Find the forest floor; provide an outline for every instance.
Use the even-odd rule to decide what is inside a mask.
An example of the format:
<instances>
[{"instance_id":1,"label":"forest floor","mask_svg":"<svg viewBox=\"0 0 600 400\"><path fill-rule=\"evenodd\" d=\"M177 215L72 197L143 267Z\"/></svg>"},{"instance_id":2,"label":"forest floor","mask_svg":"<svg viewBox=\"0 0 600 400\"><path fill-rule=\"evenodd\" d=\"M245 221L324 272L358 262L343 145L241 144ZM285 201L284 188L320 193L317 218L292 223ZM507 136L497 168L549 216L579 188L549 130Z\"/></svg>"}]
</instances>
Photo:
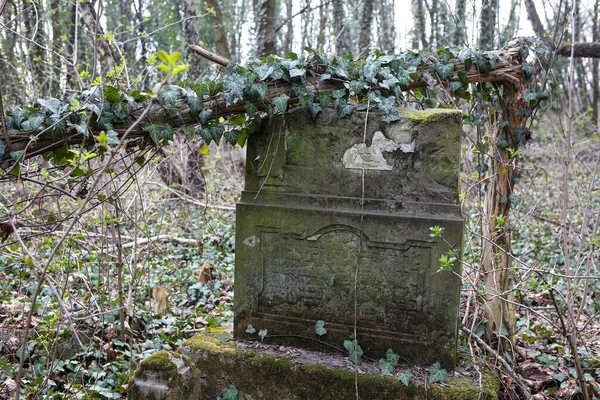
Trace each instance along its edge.
<instances>
[{"instance_id":1,"label":"forest floor","mask_svg":"<svg viewBox=\"0 0 600 400\"><path fill-rule=\"evenodd\" d=\"M207 185L203 200L199 201L165 188L151 169L148 173L150 185L135 190L122 201L132 207L115 223L120 226L123 268L119 274L110 227L116 222L107 208L100 208L89 213L67 238L47 273L53 285L43 285L34 310L23 373L23 393L28 398L124 398L127 384L138 363L153 352L174 349L185 340L206 328L232 324L235 218L234 206L243 185L243 172L226 150L212 146L204 172ZM571 247L578 262L593 267L575 269L577 280L565 273L561 231L562 183L555 142L543 138L529 145L521 163L521 181L516 188L520 201L512 212L513 254L519 261L514 269L517 309L517 336L515 348L500 355L531 390L535 399L579 397L580 389L571 351L562 325L568 322L569 301L578 314L578 353L589 389L600 397L600 323L597 317L600 307L597 264L599 256L596 237L581 245L581 233L573 233ZM14 390L19 363L19 351L27 313L39 281L38 260L44 261L65 231L59 226L49 231L34 225L23 228L23 236L36 260L32 259L15 239L2 245L0 256L0 399L8 399ZM569 178L573 193L568 212L575 232L581 232L581 225L586 224L593 229L599 207L597 157L600 152L600 139L597 134L581 138L576 146L578 161ZM464 259L466 263L461 318L477 336L483 337L485 322L479 297L468 296L474 288L475 270L479 248L476 235L468 234ZM498 361L462 332L458 349L465 360L475 357L500 371L503 397L517 398L514 379ZM473 188L463 210L469 232L476 230L478 222L477 188L467 177L463 186ZM22 182L16 186L4 188L15 202L32 194L33 188ZM61 209L75 206L48 202L25 210L33 217L50 207ZM401 380L406 379L405 368L395 365L393 371L386 371ZM135 237L156 238L133 246ZM409 379L425 379L425 369ZM62 293L59 303L52 287ZM119 304L127 304L121 316ZM469 317L463 318L468 303Z\"/></svg>"}]
</instances>

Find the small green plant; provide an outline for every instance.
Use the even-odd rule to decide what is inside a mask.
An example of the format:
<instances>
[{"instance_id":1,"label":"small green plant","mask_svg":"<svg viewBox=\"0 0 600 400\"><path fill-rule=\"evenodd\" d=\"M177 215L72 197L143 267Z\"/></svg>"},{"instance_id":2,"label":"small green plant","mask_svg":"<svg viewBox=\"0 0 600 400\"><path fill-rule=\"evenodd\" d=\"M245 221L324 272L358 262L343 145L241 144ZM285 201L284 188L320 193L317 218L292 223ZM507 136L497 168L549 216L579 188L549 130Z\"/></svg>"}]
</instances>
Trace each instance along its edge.
<instances>
[{"instance_id":1,"label":"small green plant","mask_svg":"<svg viewBox=\"0 0 600 400\"><path fill-rule=\"evenodd\" d=\"M363 352L356 339L351 340L344 340L344 347L348 352L348 356L352 362L356 365L361 365Z\"/></svg>"},{"instance_id":2,"label":"small green plant","mask_svg":"<svg viewBox=\"0 0 600 400\"><path fill-rule=\"evenodd\" d=\"M221 343L226 343L228 338L228 334L227 332L223 332L218 334L215 336Z\"/></svg>"},{"instance_id":3,"label":"small green plant","mask_svg":"<svg viewBox=\"0 0 600 400\"><path fill-rule=\"evenodd\" d=\"M404 385L409 386L410 383L413 377L413 375L411 371L407 369L405 370L399 371L396 377L398 381L402 382Z\"/></svg>"},{"instance_id":4,"label":"small green plant","mask_svg":"<svg viewBox=\"0 0 600 400\"><path fill-rule=\"evenodd\" d=\"M437 226L431 227L430 226L430 230L431 232L429 236L433 238L438 237L440 237L444 230L444 228L436 225Z\"/></svg>"},{"instance_id":5,"label":"small green plant","mask_svg":"<svg viewBox=\"0 0 600 400\"><path fill-rule=\"evenodd\" d=\"M232 384L222 390L222 395L217 398L219 400L237 400L239 392L237 388Z\"/></svg>"},{"instance_id":6,"label":"small green plant","mask_svg":"<svg viewBox=\"0 0 600 400\"><path fill-rule=\"evenodd\" d=\"M249 323L245 331L245 332L252 335L252 334L256 333L256 329L250 324Z\"/></svg>"},{"instance_id":7,"label":"small green plant","mask_svg":"<svg viewBox=\"0 0 600 400\"><path fill-rule=\"evenodd\" d=\"M384 374L392 374L395 372L397 364L399 359L399 355L394 352L390 347L385 354L385 358L380 359L378 364L380 371Z\"/></svg>"},{"instance_id":8,"label":"small green plant","mask_svg":"<svg viewBox=\"0 0 600 400\"><path fill-rule=\"evenodd\" d=\"M258 333L259 338L260 336L261 342L262 342L267 335L268 331L267 329L261 329Z\"/></svg>"},{"instance_id":9,"label":"small green plant","mask_svg":"<svg viewBox=\"0 0 600 400\"><path fill-rule=\"evenodd\" d=\"M457 259L456 254L454 250L449 250L448 252L440 257L439 261L441 265L438 271L445 270L450 270Z\"/></svg>"},{"instance_id":10,"label":"small green plant","mask_svg":"<svg viewBox=\"0 0 600 400\"><path fill-rule=\"evenodd\" d=\"M177 64L182 55L180 52L175 52L170 54L163 50L159 50L157 53L157 57L164 63L158 65L157 68L168 75L169 78L174 76L188 69L191 66L188 64Z\"/></svg>"},{"instance_id":11,"label":"small green plant","mask_svg":"<svg viewBox=\"0 0 600 400\"><path fill-rule=\"evenodd\" d=\"M325 322L323 320L319 320L315 325L315 333L321 337L327 333L327 329L323 326L325 326Z\"/></svg>"},{"instance_id":12,"label":"small green plant","mask_svg":"<svg viewBox=\"0 0 600 400\"><path fill-rule=\"evenodd\" d=\"M433 384L434 383L443 382L447 377L447 371L441 367L439 362L437 362L430 366L428 370L429 372L429 383Z\"/></svg>"}]
</instances>

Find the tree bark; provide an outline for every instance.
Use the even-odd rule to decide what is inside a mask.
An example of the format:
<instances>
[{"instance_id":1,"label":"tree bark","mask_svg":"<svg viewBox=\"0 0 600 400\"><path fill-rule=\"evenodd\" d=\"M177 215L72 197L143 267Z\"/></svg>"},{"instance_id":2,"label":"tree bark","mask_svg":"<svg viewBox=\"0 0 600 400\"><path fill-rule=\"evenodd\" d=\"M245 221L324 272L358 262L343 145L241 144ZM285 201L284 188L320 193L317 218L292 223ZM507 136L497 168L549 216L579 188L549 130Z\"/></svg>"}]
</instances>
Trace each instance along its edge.
<instances>
[{"instance_id":1,"label":"tree bark","mask_svg":"<svg viewBox=\"0 0 600 400\"><path fill-rule=\"evenodd\" d=\"M219 54L229 59L231 58L231 54L227 39L223 17L222 9L219 0L207 0L208 7L213 9L214 13L212 16L212 25L215 43L216 51Z\"/></svg>"},{"instance_id":2,"label":"tree bark","mask_svg":"<svg viewBox=\"0 0 600 400\"><path fill-rule=\"evenodd\" d=\"M287 21L286 28L286 32L284 46L284 53L287 54L291 52L293 39L292 7L293 3L292 0L286 0L286 17Z\"/></svg>"},{"instance_id":3,"label":"tree bark","mask_svg":"<svg viewBox=\"0 0 600 400\"><path fill-rule=\"evenodd\" d=\"M373 0L364 0L361 21L360 33L359 46L359 50L361 54L369 53L371 49L371 34L373 14Z\"/></svg>"},{"instance_id":4,"label":"tree bark","mask_svg":"<svg viewBox=\"0 0 600 400\"><path fill-rule=\"evenodd\" d=\"M428 47L428 44L426 36L426 31L424 15L425 9L423 4L423 0L416 0L412 2L412 10L414 23L412 44L413 48L417 49L421 48L424 49Z\"/></svg>"},{"instance_id":5,"label":"tree bark","mask_svg":"<svg viewBox=\"0 0 600 400\"><path fill-rule=\"evenodd\" d=\"M541 40L548 48L552 49L553 46L540 19L538 14L533 0L524 0L524 2L527 14L527 17L537 38Z\"/></svg>"},{"instance_id":6,"label":"tree bark","mask_svg":"<svg viewBox=\"0 0 600 400\"><path fill-rule=\"evenodd\" d=\"M351 51L348 40L348 29L346 25L346 19L344 7L345 2L342 0L333 0L334 33L335 36L336 54L339 55L349 54Z\"/></svg>"},{"instance_id":7,"label":"tree bark","mask_svg":"<svg viewBox=\"0 0 600 400\"><path fill-rule=\"evenodd\" d=\"M494 48L494 36L496 20L497 0L482 0L481 3L480 26L479 39L479 48L486 50Z\"/></svg>"},{"instance_id":8,"label":"tree bark","mask_svg":"<svg viewBox=\"0 0 600 400\"><path fill-rule=\"evenodd\" d=\"M275 30L275 22L276 0L254 0L254 6L256 26L256 50L259 57L275 54L275 35L270 34Z\"/></svg>"},{"instance_id":9,"label":"tree bark","mask_svg":"<svg viewBox=\"0 0 600 400\"><path fill-rule=\"evenodd\" d=\"M497 140L493 140L490 167L486 181L486 191L483 220L483 233L484 237L482 262L485 276L486 293L485 302L487 325L487 335L490 340L500 335L505 336L513 343L516 324L516 313L514 304L513 277L511 273L511 244L509 211L513 200L513 188L516 169L516 159L512 158L507 148L518 149L520 144L517 133L525 134L525 128L526 116L519 116L519 110L527 105L523 103L519 87L510 83L504 83L504 99L502 106L501 114L498 119L508 121L510 126L497 130L493 136L497 139L502 135L508 142L506 149L496 146ZM511 351L511 348L505 348L500 352Z\"/></svg>"},{"instance_id":10,"label":"tree bark","mask_svg":"<svg viewBox=\"0 0 600 400\"><path fill-rule=\"evenodd\" d=\"M596 57L592 62L592 90L593 94L592 115L593 124L595 124L597 131L599 122L598 119L598 107L600 107L600 85L599 78L600 80L599 67L599 61ZM593 15L592 38L593 42L598 43L600 36L599 12L599 6L600 0L595 0L594 4ZM599 56L600 54L600 45L599 47Z\"/></svg>"},{"instance_id":11,"label":"tree bark","mask_svg":"<svg viewBox=\"0 0 600 400\"><path fill-rule=\"evenodd\" d=\"M455 7L456 11L455 22L455 30L453 36L453 44L456 46L466 45L465 36L465 32L466 6L466 0L456 0Z\"/></svg>"}]
</instances>

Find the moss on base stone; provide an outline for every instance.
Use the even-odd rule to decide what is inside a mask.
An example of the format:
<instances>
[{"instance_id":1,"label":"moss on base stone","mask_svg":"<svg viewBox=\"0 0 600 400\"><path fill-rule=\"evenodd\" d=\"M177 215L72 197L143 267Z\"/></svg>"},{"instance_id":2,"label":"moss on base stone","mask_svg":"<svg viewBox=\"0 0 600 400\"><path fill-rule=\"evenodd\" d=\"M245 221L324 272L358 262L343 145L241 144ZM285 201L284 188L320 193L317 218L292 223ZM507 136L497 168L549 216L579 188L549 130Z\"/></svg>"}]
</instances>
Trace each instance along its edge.
<instances>
[{"instance_id":1,"label":"moss on base stone","mask_svg":"<svg viewBox=\"0 0 600 400\"><path fill-rule=\"evenodd\" d=\"M356 398L355 375L353 371L342 369L333 369L319 364L296 364L285 358L257 352L253 350L237 349L234 343L222 343L210 334L199 334L182 344L178 350L195 363L200 375L200 399L215 399L222 393L223 389L233 385L240 391L239 399L263 399L267 400L298 399L324 399L331 400ZM443 385L433 385L428 388L412 385L406 386L393 378L370 374L358 374L358 390L360 399L365 400L371 399L384 400L388 399L401 400L407 399L454 400L498 399L498 378L493 372L484 373L482 389L474 380L463 378L456 378Z\"/></svg>"},{"instance_id":2,"label":"moss on base stone","mask_svg":"<svg viewBox=\"0 0 600 400\"><path fill-rule=\"evenodd\" d=\"M129 384L127 396L129 399L142 400L176 400L199 399L199 380L198 371L190 360L186 357L174 352L160 351L153 354L141 362Z\"/></svg>"}]
</instances>

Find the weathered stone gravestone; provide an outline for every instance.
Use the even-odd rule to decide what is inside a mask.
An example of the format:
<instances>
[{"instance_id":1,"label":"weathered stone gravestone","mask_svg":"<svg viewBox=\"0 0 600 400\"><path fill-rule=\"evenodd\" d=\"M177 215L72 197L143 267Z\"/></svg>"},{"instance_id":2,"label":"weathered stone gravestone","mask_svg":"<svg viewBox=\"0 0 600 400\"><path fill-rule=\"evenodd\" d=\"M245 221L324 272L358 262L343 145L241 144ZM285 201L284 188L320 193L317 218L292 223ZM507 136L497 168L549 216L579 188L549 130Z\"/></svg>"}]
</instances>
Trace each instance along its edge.
<instances>
[{"instance_id":1,"label":"weathered stone gravestone","mask_svg":"<svg viewBox=\"0 0 600 400\"><path fill-rule=\"evenodd\" d=\"M250 324L257 329L267 329L272 340L297 346L320 347L319 340L339 348L356 333L358 343L368 356L381 359L389 347L413 363L428 364L439 361L446 366L454 365L460 285L458 261L450 270L440 271L439 258L452 248L461 254L463 223L457 204L461 125L461 113L457 111L400 109L401 119L389 124L381 121L381 114L356 110L351 117L339 120L334 110L326 109L314 121L308 111L295 111L278 118L261 133L251 136L248 145L245 189L237 208L234 336L247 339L246 327ZM317 320L324 320L328 333L320 337L314 332ZM433 226L443 227L443 239L430 237Z\"/></svg>"}]
</instances>

